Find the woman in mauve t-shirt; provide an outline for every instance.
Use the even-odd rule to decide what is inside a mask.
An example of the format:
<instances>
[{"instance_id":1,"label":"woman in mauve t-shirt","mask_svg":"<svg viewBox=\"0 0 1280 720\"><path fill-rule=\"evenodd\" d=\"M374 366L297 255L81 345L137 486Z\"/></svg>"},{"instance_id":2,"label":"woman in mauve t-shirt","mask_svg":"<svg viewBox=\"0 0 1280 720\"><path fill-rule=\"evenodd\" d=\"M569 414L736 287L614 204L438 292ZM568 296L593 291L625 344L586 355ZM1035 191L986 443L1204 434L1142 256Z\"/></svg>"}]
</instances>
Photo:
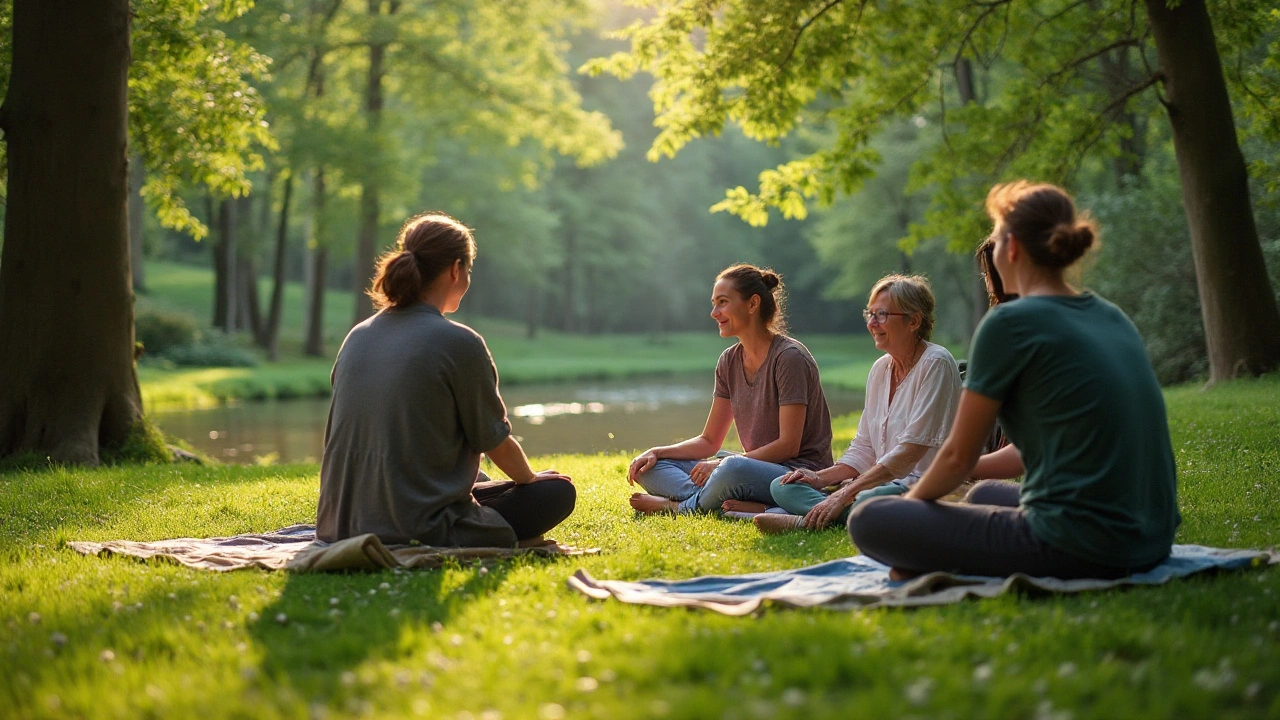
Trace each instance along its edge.
<instances>
[{"instance_id":1,"label":"woman in mauve t-shirt","mask_svg":"<svg viewBox=\"0 0 1280 720\"><path fill-rule=\"evenodd\" d=\"M751 265L736 265L721 272L713 288L711 317L717 321L721 337L737 337L739 342L723 352L716 366L714 400L702 434L673 445L651 448L634 459L628 470L628 482L641 485L648 493L633 493L629 503L640 512L706 512L721 511L761 512L774 504L770 492L771 481L798 468L818 470L832 465L830 413L819 381L817 364L803 344L782 334L785 327L782 311L783 289L779 275ZM745 455L719 453L731 424L736 424Z\"/></svg>"}]
</instances>

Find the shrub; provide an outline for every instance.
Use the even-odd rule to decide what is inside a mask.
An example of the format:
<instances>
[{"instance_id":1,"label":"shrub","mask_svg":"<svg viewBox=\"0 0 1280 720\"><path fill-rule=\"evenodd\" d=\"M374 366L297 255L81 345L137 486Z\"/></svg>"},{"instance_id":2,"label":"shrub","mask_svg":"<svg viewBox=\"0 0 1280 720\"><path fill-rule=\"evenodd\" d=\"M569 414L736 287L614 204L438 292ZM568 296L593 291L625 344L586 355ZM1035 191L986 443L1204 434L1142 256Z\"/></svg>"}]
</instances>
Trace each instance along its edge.
<instances>
[{"instance_id":1,"label":"shrub","mask_svg":"<svg viewBox=\"0 0 1280 720\"><path fill-rule=\"evenodd\" d=\"M198 321L192 316L186 313L155 310L142 310L135 316L135 339L143 345L144 355L159 357L164 355L173 348L197 343L201 337Z\"/></svg>"}]
</instances>

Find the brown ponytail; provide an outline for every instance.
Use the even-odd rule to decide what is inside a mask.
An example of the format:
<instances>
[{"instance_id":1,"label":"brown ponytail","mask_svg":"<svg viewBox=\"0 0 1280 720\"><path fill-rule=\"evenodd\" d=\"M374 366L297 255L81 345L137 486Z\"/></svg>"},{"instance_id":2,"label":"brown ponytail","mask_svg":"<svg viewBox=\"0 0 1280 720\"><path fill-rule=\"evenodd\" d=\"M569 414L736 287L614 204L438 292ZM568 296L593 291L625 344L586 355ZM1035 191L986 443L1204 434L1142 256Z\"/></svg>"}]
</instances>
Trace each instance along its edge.
<instances>
[{"instance_id":1,"label":"brown ponytail","mask_svg":"<svg viewBox=\"0 0 1280 720\"><path fill-rule=\"evenodd\" d=\"M759 296L761 300L760 310L761 318L769 330L776 334L786 333L787 326L785 318L785 290L781 276L769 269L747 264L738 264L725 269L717 276L717 280L728 279L737 293L745 300L749 300L753 295Z\"/></svg>"},{"instance_id":2,"label":"brown ponytail","mask_svg":"<svg viewBox=\"0 0 1280 720\"><path fill-rule=\"evenodd\" d=\"M1050 184L1033 184L1023 179L1012 183L997 185L990 190L985 207L989 216L1017 239L1035 264L1049 269L1063 269L1077 261L1094 243L1097 236L1097 226L1086 214L1078 217L1073 200L1063 189Z\"/></svg>"},{"instance_id":3,"label":"brown ponytail","mask_svg":"<svg viewBox=\"0 0 1280 720\"><path fill-rule=\"evenodd\" d=\"M477 252L471 230L460 222L444 213L430 212L413 216L402 225L394 248L383 255L378 262L376 274L368 294L378 310L406 305L416 301L427 287L459 260L469 267Z\"/></svg>"}]
</instances>

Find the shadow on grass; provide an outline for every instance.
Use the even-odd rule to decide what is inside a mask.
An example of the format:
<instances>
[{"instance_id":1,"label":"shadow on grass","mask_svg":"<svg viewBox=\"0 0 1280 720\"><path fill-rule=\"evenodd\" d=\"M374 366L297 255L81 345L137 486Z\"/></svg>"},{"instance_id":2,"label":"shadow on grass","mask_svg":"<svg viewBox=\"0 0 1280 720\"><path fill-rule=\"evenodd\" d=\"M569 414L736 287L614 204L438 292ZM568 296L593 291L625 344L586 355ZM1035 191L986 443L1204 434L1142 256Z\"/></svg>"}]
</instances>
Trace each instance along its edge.
<instances>
[{"instance_id":1,"label":"shadow on grass","mask_svg":"<svg viewBox=\"0 0 1280 720\"><path fill-rule=\"evenodd\" d=\"M245 628L264 650L260 669L272 681L293 687L322 702L358 696L357 683L372 684L371 679L350 673L370 660L384 660L391 664L422 654L411 638L420 633L443 633L448 638L457 632L451 622L470 605L485 600L499 590L511 570L510 562L454 564L433 570L332 574L290 574L278 598L264 608L259 619ZM416 682L429 685L430 675L396 678L397 683Z\"/></svg>"}]
</instances>

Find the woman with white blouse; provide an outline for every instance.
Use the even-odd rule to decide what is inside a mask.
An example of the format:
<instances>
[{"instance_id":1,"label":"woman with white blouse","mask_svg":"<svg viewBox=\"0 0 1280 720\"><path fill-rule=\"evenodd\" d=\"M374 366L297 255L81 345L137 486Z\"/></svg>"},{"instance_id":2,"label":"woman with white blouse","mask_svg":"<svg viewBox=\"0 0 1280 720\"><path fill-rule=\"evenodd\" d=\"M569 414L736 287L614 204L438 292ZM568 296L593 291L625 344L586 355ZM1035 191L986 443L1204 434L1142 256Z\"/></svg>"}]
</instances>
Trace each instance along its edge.
<instances>
[{"instance_id":1,"label":"woman with white blouse","mask_svg":"<svg viewBox=\"0 0 1280 720\"><path fill-rule=\"evenodd\" d=\"M934 322L935 300L928 280L922 276L889 275L877 282L869 294L869 304L862 314L878 349L887 353L875 362L868 377L864 410L853 442L834 466L823 470L797 469L772 481L772 499L790 514L758 514L753 522L764 533L775 533L799 528L822 529L837 521L843 526L852 505L874 496L903 494L922 476L947 436L956 413L961 384L957 363L945 347L929 342ZM828 495L822 489L840 485Z\"/></svg>"}]
</instances>

